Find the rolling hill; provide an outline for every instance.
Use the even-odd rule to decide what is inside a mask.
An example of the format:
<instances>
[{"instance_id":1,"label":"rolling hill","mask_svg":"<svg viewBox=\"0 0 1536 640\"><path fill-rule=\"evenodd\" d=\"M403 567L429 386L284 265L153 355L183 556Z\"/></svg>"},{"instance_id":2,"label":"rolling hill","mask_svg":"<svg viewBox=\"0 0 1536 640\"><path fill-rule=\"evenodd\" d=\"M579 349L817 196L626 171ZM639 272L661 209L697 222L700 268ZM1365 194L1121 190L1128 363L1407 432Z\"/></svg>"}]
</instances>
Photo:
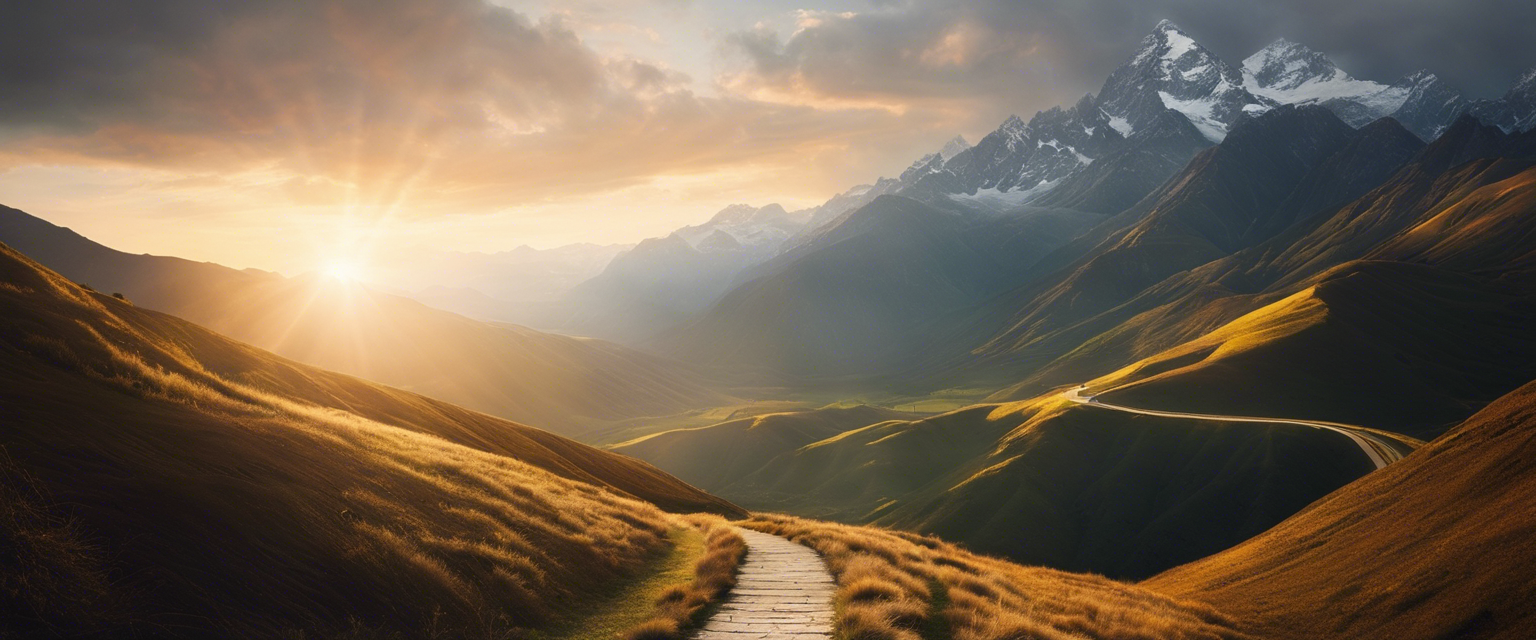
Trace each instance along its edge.
<instances>
[{"instance_id":1,"label":"rolling hill","mask_svg":"<svg viewBox=\"0 0 1536 640\"><path fill-rule=\"evenodd\" d=\"M982 553L1002 555L1019 562L1126 578L1141 578L1228 547L1262 531L1373 468L1355 445L1336 434L1298 426L1219 423L1123 414L1069 403L1055 396L1005 405L980 405L915 421L876 416L866 426L851 428L835 422L840 415L821 412L783 417L778 429L768 419L748 430L750 420L665 433L615 449L645 459L711 492L755 510L772 510L853 523L868 523L936 535ZM706 462L721 459L720 451L730 451L727 474L718 472ZM759 442L771 438L774 446L740 447L735 442ZM832 430L838 433L813 442L799 442ZM691 454L714 452L702 459Z\"/></svg>"},{"instance_id":2,"label":"rolling hill","mask_svg":"<svg viewBox=\"0 0 1536 640\"><path fill-rule=\"evenodd\" d=\"M1209 602L1240 618L1251 621L1262 636L1277 638L1522 638L1536 623L1536 581L1536 512L1529 499L1536 486L1536 384L1527 384L1497 401L1405 459L1334 492L1274 528L1225 552L1167 571L1142 584L1162 592Z\"/></svg>"},{"instance_id":3,"label":"rolling hill","mask_svg":"<svg viewBox=\"0 0 1536 640\"><path fill-rule=\"evenodd\" d=\"M5 575L33 587L6 587L7 608L19 606L17 593L42 603L2 623L19 632L42 624L119 635L425 634L488 634L539 626L633 570L661 544L669 523L657 507L741 515L740 510L634 459L595 450L551 434L423 397L282 359L176 318L83 288L0 245L0 393L8 492L23 502L7 501L5 545L25 551ZM69 568L100 588L93 597L43 592L56 566Z\"/></svg>"},{"instance_id":4,"label":"rolling hill","mask_svg":"<svg viewBox=\"0 0 1536 640\"><path fill-rule=\"evenodd\" d=\"M602 341L547 334L515 325L483 323L355 284L314 276L288 278L265 272L236 270L209 263L119 252L14 209L0 208L0 239L68 278L106 292L121 292L138 305L176 315L229 336L303 362L411 390L492 414L571 434L611 420L669 413L722 403L724 398L706 385L700 375L673 362Z\"/></svg>"}]
</instances>

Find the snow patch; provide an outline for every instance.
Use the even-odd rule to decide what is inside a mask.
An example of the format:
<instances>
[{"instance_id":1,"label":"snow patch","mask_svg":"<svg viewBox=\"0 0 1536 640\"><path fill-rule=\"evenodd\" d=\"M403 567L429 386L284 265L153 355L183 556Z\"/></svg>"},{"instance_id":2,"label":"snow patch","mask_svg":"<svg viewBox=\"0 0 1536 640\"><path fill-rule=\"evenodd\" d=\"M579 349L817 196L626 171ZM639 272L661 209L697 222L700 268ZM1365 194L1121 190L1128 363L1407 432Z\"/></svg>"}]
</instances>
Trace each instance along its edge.
<instances>
[{"instance_id":1,"label":"snow patch","mask_svg":"<svg viewBox=\"0 0 1536 640\"><path fill-rule=\"evenodd\" d=\"M1219 143L1224 139L1227 132L1226 125L1214 117L1213 112L1216 102L1210 97L1190 100L1179 100L1164 90L1157 93L1165 106L1186 116L1197 129L1209 140L1215 143Z\"/></svg>"},{"instance_id":2,"label":"snow patch","mask_svg":"<svg viewBox=\"0 0 1536 640\"><path fill-rule=\"evenodd\" d=\"M975 205L994 210L998 210L1023 205L1030 200L1051 190L1062 181L1059 179L1042 181L1027 189L1019 189L1008 191L1001 191L995 188L980 189L974 194L949 194L948 197L954 200Z\"/></svg>"},{"instance_id":3,"label":"snow patch","mask_svg":"<svg viewBox=\"0 0 1536 640\"><path fill-rule=\"evenodd\" d=\"M1133 133L1134 129L1125 117L1109 116L1108 121L1109 126L1124 137L1128 137Z\"/></svg>"}]
</instances>

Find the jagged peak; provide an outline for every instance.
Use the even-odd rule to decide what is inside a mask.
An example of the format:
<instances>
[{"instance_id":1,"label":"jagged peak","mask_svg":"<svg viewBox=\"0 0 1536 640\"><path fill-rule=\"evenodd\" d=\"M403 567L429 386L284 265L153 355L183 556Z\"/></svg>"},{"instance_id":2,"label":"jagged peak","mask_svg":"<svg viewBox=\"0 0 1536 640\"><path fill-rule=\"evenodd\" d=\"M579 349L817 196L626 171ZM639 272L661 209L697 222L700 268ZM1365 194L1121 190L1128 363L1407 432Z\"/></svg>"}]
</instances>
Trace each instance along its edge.
<instances>
[{"instance_id":1,"label":"jagged peak","mask_svg":"<svg viewBox=\"0 0 1536 640\"><path fill-rule=\"evenodd\" d=\"M1155 26L1153 30L1156 33L1168 31L1178 32L1182 33L1181 29L1171 21L1167 19L1161 19Z\"/></svg>"},{"instance_id":2,"label":"jagged peak","mask_svg":"<svg viewBox=\"0 0 1536 640\"><path fill-rule=\"evenodd\" d=\"M1521 93L1527 93L1536 91L1536 66L1533 66L1516 79L1510 90L1510 94Z\"/></svg>"},{"instance_id":3,"label":"jagged peak","mask_svg":"<svg viewBox=\"0 0 1536 640\"><path fill-rule=\"evenodd\" d=\"M956 135L943 146L938 153L940 157L947 161L972 146L962 135Z\"/></svg>"},{"instance_id":4,"label":"jagged peak","mask_svg":"<svg viewBox=\"0 0 1536 640\"><path fill-rule=\"evenodd\" d=\"M1023 131L1026 127L1026 123L1017 115L1011 115L999 126L999 130L1006 131Z\"/></svg>"},{"instance_id":5,"label":"jagged peak","mask_svg":"<svg viewBox=\"0 0 1536 640\"><path fill-rule=\"evenodd\" d=\"M1431 83L1439 80L1437 75L1427 69L1421 69L1404 76L1397 84L1407 86L1416 86Z\"/></svg>"}]
</instances>

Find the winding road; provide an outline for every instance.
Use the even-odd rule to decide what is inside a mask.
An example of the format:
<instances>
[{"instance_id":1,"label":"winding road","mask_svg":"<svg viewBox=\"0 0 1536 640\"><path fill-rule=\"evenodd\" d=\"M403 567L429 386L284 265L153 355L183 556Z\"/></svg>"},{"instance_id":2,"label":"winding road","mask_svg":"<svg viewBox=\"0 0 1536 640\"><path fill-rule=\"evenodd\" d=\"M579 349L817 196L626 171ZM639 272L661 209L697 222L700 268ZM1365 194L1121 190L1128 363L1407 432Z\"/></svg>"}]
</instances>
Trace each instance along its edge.
<instances>
[{"instance_id":1,"label":"winding road","mask_svg":"<svg viewBox=\"0 0 1536 640\"><path fill-rule=\"evenodd\" d=\"M750 530L738 528L748 547L748 553L739 570L737 584L721 607L693 637L697 640L828 640L832 638L834 581L819 555L809 548L777 536Z\"/></svg>"},{"instance_id":2,"label":"winding road","mask_svg":"<svg viewBox=\"0 0 1536 640\"><path fill-rule=\"evenodd\" d=\"M1400 459L1414 448L1411 444L1352 425L1328 422L1290 419L1207 414L1142 409L1107 403L1097 400L1095 396L1083 395L1088 385L1081 385L1061 393L1063 397L1072 402L1111 410L1156 416L1216 421L1282 424L1298 425L1333 431L1344 435L1356 443L1378 469Z\"/></svg>"}]
</instances>

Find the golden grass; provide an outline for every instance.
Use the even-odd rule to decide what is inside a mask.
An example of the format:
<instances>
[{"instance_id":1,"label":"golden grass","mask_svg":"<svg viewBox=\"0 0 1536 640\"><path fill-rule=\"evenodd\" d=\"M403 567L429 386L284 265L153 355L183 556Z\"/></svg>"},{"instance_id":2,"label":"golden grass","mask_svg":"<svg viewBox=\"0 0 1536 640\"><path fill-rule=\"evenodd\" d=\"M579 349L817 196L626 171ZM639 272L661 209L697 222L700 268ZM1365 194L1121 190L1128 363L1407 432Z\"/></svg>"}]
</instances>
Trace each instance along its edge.
<instances>
[{"instance_id":1,"label":"golden grass","mask_svg":"<svg viewBox=\"0 0 1536 640\"><path fill-rule=\"evenodd\" d=\"M623 636L625 640L681 640L687 632L701 624L712 605L716 604L736 585L736 572L747 552L747 546L743 538L721 517L701 514L688 516L688 520L704 534L706 542L705 552L694 565L692 580L686 584L673 586L656 599L654 616L631 629Z\"/></svg>"},{"instance_id":2,"label":"golden grass","mask_svg":"<svg viewBox=\"0 0 1536 640\"><path fill-rule=\"evenodd\" d=\"M70 510L68 527L35 517L4 520L6 540L56 540L61 553L34 552L44 570L71 576L71 539L91 539L109 565L112 595L132 595L129 613L139 633L147 635L514 637L571 611L647 564L674 520L653 505L530 464L368 417L376 405L298 401L275 376L301 374L344 397L400 401L400 396L344 377L309 371L75 285L0 246L0 380L5 422L0 438L26 472ZM571 476L573 462L588 458L618 465L611 473L632 480L658 474L648 467L555 438L527 434L525 454ZM67 593L28 588L34 610L80 611L55 624L87 628L94 623ZM268 364L237 378L214 374L202 359L221 350ZM424 403L439 410L437 420L452 420L451 408ZM424 413L411 416L418 427L435 419Z\"/></svg>"},{"instance_id":3,"label":"golden grass","mask_svg":"<svg viewBox=\"0 0 1536 640\"><path fill-rule=\"evenodd\" d=\"M1536 626L1536 449L1536 383L1530 383L1495 402L1413 454L1328 495L1294 517L1229 550L1167 571L1143 583L1151 589L1208 602L1241 616L1268 637L1319 640L1331 638L1391 638L1405 640L1436 640L1450 638L1530 638Z\"/></svg>"},{"instance_id":4,"label":"golden grass","mask_svg":"<svg viewBox=\"0 0 1536 640\"><path fill-rule=\"evenodd\" d=\"M847 640L921 640L942 637L958 640L1000 640L1093 638L1123 640L1248 638L1237 622L1206 604L1170 598L1142 588L1096 576L1029 567L970 553L936 538L876 528L842 525L778 515L756 515L742 526L788 538L821 552L837 582L838 635Z\"/></svg>"}]
</instances>

